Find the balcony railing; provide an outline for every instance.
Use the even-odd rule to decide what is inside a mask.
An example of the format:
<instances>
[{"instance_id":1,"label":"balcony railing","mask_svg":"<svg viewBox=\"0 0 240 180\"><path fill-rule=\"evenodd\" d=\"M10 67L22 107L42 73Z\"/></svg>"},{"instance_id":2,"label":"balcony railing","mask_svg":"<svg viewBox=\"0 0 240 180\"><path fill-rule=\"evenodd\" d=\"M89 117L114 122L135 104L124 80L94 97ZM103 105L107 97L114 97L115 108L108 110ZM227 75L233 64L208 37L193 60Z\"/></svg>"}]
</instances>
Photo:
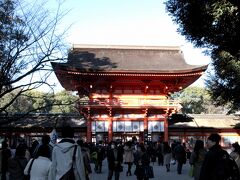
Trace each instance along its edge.
<instances>
[{"instance_id":1,"label":"balcony railing","mask_svg":"<svg viewBox=\"0 0 240 180\"><path fill-rule=\"evenodd\" d=\"M94 99L92 100L79 100L79 106L96 107L107 107L105 106L114 107L171 107L176 108L174 107L179 107L179 101L177 100L170 100L148 99L130 99L118 100L114 99L112 100L106 99L104 100Z\"/></svg>"}]
</instances>

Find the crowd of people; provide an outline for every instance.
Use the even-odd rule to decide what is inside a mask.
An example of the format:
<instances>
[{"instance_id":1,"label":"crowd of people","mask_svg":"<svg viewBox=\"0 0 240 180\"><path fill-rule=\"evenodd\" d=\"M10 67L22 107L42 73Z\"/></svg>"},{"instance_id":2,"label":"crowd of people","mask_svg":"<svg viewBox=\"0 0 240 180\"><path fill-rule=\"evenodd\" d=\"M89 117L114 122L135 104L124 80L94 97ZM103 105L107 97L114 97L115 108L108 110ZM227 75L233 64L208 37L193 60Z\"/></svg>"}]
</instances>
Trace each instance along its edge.
<instances>
[{"instance_id":1,"label":"crowd of people","mask_svg":"<svg viewBox=\"0 0 240 180\"><path fill-rule=\"evenodd\" d=\"M190 163L192 172L191 175L195 180L226 180L230 177L235 180L240 179L240 147L237 142L232 145L232 152L229 154L221 148L220 143L221 137L217 134L211 134L208 138L206 146L202 140L196 140L194 148L191 152L187 149L184 143L176 142L169 143L167 142L156 142L138 143L136 137L124 144L120 141L113 141L106 145L100 142L96 144L84 142L80 139L75 142L74 137L74 129L68 126L62 128L62 137L61 141L55 144L51 143L50 136L46 135L42 137L41 142L34 141L29 149L25 143L20 143L15 150L9 148L7 141L2 141L1 160L1 180L24 180L30 177L30 180L58 180L63 179L70 174L71 169L75 180L90 180L89 176L92 172L91 163L94 163L94 169L95 173L102 173L102 161L107 158L108 166L108 180L114 179L119 180L121 172L123 172L123 162L127 167L125 176L136 176L136 180L147 180L154 177L153 169L151 165L155 163L166 168L166 172L171 172L171 166L176 164L177 168L177 173L181 175L183 164Z\"/></svg>"}]
</instances>

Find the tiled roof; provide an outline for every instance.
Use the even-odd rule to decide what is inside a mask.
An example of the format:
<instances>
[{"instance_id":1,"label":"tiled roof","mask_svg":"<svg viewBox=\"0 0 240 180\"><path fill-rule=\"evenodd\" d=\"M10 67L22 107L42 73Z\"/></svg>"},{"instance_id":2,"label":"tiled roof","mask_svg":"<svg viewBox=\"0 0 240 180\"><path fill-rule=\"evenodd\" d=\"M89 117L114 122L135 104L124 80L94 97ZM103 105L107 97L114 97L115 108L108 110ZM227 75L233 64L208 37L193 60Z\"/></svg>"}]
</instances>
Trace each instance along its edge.
<instances>
[{"instance_id":1,"label":"tiled roof","mask_svg":"<svg viewBox=\"0 0 240 180\"><path fill-rule=\"evenodd\" d=\"M233 115L215 114L189 114L190 117L193 117L192 121L188 122L181 122L175 123L168 127L172 128L170 127L178 128L176 127L183 128L214 128L219 129L224 128L222 129L229 128L239 128L240 126L240 117L238 116Z\"/></svg>"},{"instance_id":2,"label":"tiled roof","mask_svg":"<svg viewBox=\"0 0 240 180\"><path fill-rule=\"evenodd\" d=\"M185 62L183 54L179 47L169 47L161 46L163 47L153 46L103 46L81 45L75 45L71 51L69 52L68 61L67 63L58 63L58 65L65 66L77 69L81 71L91 71L124 72L146 72L169 73L173 73L177 71L182 72L187 72L196 70L200 70L204 71L208 67L205 65L190 65ZM53 63L54 67L56 65Z\"/></svg>"},{"instance_id":3,"label":"tiled roof","mask_svg":"<svg viewBox=\"0 0 240 180\"><path fill-rule=\"evenodd\" d=\"M11 121L13 122L7 124L1 125L1 128L11 127L18 128L35 128L39 127L44 128L62 127L64 125L69 125L73 127L80 127L85 126L85 119L83 118L78 114L39 114L35 113L37 114L30 114L22 117L22 114L10 116L8 117L0 116L0 120L1 122L11 120L13 119L15 121Z\"/></svg>"}]
</instances>

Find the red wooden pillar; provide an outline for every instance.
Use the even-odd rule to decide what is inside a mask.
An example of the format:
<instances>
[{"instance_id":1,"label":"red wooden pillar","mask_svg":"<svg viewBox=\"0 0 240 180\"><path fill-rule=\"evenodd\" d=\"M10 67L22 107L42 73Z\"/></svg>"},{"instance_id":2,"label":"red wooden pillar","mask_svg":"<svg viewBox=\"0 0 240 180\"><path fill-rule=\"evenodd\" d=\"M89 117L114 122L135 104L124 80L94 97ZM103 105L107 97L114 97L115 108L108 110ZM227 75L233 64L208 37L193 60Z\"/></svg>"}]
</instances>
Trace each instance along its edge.
<instances>
[{"instance_id":1,"label":"red wooden pillar","mask_svg":"<svg viewBox=\"0 0 240 180\"><path fill-rule=\"evenodd\" d=\"M108 121L109 125L108 126L108 142L111 142L113 139L113 124L112 117L110 117Z\"/></svg>"},{"instance_id":2,"label":"red wooden pillar","mask_svg":"<svg viewBox=\"0 0 240 180\"><path fill-rule=\"evenodd\" d=\"M92 124L91 120L92 120L91 118L90 107L88 107L87 118L87 124L86 122L87 126L87 137L86 141L88 142L92 142L92 130L91 132L92 128ZM92 85L90 85L89 101L89 104L91 104L93 100L92 97L91 91L92 89Z\"/></svg>"},{"instance_id":3,"label":"red wooden pillar","mask_svg":"<svg viewBox=\"0 0 240 180\"><path fill-rule=\"evenodd\" d=\"M108 127L108 142L111 142L113 139L113 123L112 112L112 108L110 108L109 111ZM112 95L113 88L112 85L110 85L109 92L109 105L112 106L113 93Z\"/></svg>"},{"instance_id":4,"label":"red wooden pillar","mask_svg":"<svg viewBox=\"0 0 240 180\"><path fill-rule=\"evenodd\" d=\"M143 139L145 142L148 138L148 116L147 118L148 109L146 108L145 110L144 123L143 122L144 128L144 130L143 137L144 135Z\"/></svg>"},{"instance_id":5,"label":"red wooden pillar","mask_svg":"<svg viewBox=\"0 0 240 180\"><path fill-rule=\"evenodd\" d=\"M164 121L164 141L167 142L168 142L169 138L168 127L168 115L166 115Z\"/></svg>"},{"instance_id":6,"label":"red wooden pillar","mask_svg":"<svg viewBox=\"0 0 240 180\"><path fill-rule=\"evenodd\" d=\"M87 136L86 141L88 142L92 142L92 135L91 128L92 130L91 124L92 126L90 112L90 108L88 108L88 112L87 125Z\"/></svg>"}]
</instances>

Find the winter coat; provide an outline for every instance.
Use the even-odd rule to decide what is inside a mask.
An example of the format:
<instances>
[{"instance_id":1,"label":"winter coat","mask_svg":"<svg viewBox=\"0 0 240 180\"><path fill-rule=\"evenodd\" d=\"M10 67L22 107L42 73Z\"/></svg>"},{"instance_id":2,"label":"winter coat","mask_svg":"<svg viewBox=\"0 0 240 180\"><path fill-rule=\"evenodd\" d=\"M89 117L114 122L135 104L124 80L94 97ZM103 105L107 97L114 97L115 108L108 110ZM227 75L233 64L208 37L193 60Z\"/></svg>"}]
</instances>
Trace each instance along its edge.
<instances>
[{"instance_id":1,"label":"winter coat","mask_svg":"<svg viewBox=\"0 0 240 180\"><path fill-rule=\"evenodd\" d=\"M23 174L24 169L27 164L27 159L24 157L16 156L16 157L8 159L8 168L9 176L9 180L23 180L24 176L24 172Z\"/></svg>"},{"instance_id":2,"label":"winter coat","mask_svg":"<svg viewBox=\"0 0 240 180\"><path fill-rule=\"evenodd\" d=\"M200 176L201 169L205 156L207 152L205 149L201 149L199 152L198 158L196 152L192 152L190 158L190 164L194 166L193 171L194 180L199 180Z\"/></svg>"},{"instance_id":3,"label":"winter coat","mask_svg":"<svg viewBox=\"0 0 240 180\"><path fill-rule=\"evenodd\" d=\"M148 166L149 166L150 162L150 156L145 152L136 152L138 153L138 157L139 157L137 161L136 168L135 172L134 173L137 177L137 179L140 179L145 177L145 167Z\"/></svg>"},{"instance_id":4,"label":"winter coat","mask_svg":"<svg viewBox=\"0 0 240 180\"><path fill-rule=\"evenodd\" d=\"M54 146L52 153L52 164L51 166L49 180L58 180L71 168L72 164L72 159L75 145L76 146L77 146L75 163L73 164L75 175L76 180L85 180L85 172L83 159L81 151L81 148L77 145L73 139L71 139L65 138L67 139L62 139L59 143Z\"/></svg>"},{"instance_id":5,"label":"winter coat","mask_svg":"<svg viewBox=\"0 0 240 180\"><path fill-rule=\"evenodd\" d=\"M222 179L216 175L217 171L216 168L217 168L219 163L222 163L220 162L219 161L219 157L220 157L222 153L221 152L223 151L220 145L213 145L206 154L205 158L202 165L200 175L200 179L198 180L224 180ZM226 150L225 153L227 153Z\"/></svg>"},{"instance_id":6,"label":"winter coat","mask_svg":"<svg viewBox=\"0 0 240 180\"><path fill-rule=\"evenodd\" d=\"M235 161L239 169L239 173L240 171L240 154L239 154L236 152L231 152L230 155Z\"/></svg>"},{"instance_id":7,"label":"winter coat","mask_svg":"<svg viewBox=\"0 0 240 180\"><path fill-rule=\"evenodd\" d=\"M30 167L31 162L32 164L32 166L30 172L30 180L48 180L51 166L52 163L51 163L50 159L49 159L45 157L40 156L36 159L30 159L30 160L25 168L24 173L26 175L27 175ZM33 164L32 162L33 160Z\"/></svg>"},{"instance_id":8,"label":"winter coat","mask_svg":"<svg viewBox=\"0 0 240 180\"><path fill-rule=\"evenodd\" d=\"M124 162L127 163L133 163L134 159L134 153L133 155L134 148L133 147L125 146L124 149Z\"/></svg>"},{"instance_id":9,"label":"winter coat","mask_svg":"<svg viewBox=\"0 0 240 180\"><path fill-rule=\"evenodd\" d=\"M186 162L186 152L183 146L179 144L180 145L178 145L174 148L174 152L176 160L179 162L177 163L185 164Z\"/></svg>"},{"instance_id":10,"label":"winter coat","mask_svg":"<svg viewBox=\"0 0 240 180\"><path fill-rule=\"evenodd\" d=\"M123 155L121 151L122 150L116 149L109 149L107 153L108 167L108 169L113 171L117 171L121 170L121 164L123 160ZM114 152L118 153L117 154L117 156L116 156L117 158L115 158Z\"/></svg>"}]
</instances>

